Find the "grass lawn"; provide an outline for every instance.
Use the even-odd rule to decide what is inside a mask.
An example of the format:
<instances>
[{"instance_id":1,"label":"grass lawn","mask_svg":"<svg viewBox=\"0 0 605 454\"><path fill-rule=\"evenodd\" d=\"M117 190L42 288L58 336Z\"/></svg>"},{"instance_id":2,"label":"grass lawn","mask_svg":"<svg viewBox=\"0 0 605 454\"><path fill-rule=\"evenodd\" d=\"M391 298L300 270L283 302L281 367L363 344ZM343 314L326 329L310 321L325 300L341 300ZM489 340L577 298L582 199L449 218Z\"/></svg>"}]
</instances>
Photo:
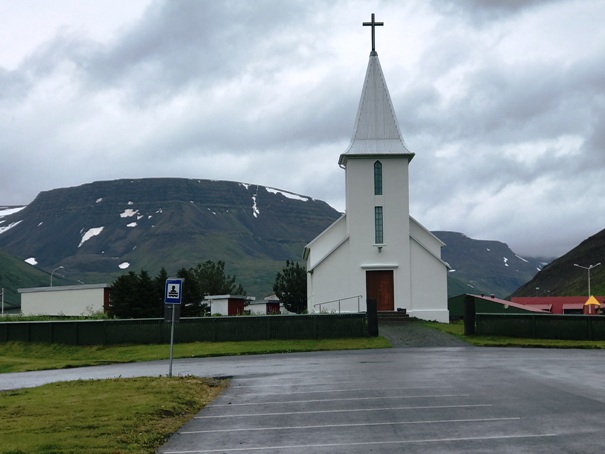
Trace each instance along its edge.
<instances>
[{"instance_id":1,"label":"grass lawn","mask_svg":"<svg viewBox=\"0 0 605 454\"><path fill-rule=\"evenodd\" d=\"M0 454L58 453L101 453L114 454L137 453L153 453L163 444L165 440L204 406L215 398L227 384L227 380L204 379L195 377L163 378L138 378L65 382L54 383L35 388L0 392Z\"/></svg>"},{"instance_id":2,"label":"grass lawn","mask_svg":"<svg viewBox=\"0 0 605 454\"><path fill-rule=\"evenodd\" d=\"M605 349L605 341L562 340L554 339L544 339L522 338L495 336L464 336L464 324L460 322L445 324L434 322L419 322L424 325L456 336L468 343L475 346L494 347L514 347L537 348L556 348L579 349Z\"/></svg>"},{"instance_id":3,"label":"grass lawn","mask_svg":"<svg viewBox=\"0 0 605 454\"><path fill-rule=\"evenodd\" d=\"M169 344L104 346L73 346L58 344L42 344L14 342L0 343L0 373L66 368L165 359L169 358ZM184 358L275 353L385 348L391 347L390 343L382 337L305 340L280 340L237 342L199 342L173 345L173 358Z\"/></svg>"}]
</instances>

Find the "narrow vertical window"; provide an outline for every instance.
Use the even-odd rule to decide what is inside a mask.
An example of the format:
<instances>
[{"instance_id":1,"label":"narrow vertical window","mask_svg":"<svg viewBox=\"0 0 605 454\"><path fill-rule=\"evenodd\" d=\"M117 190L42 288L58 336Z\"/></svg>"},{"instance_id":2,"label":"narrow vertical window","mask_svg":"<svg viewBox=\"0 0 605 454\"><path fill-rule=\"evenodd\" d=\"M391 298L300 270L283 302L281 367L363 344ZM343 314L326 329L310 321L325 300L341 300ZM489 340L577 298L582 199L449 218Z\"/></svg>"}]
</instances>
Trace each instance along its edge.
<instances>
[{"instance_id":1,"label":"narrow vertical window","mask_svg":"<svg viewBox=\"0 0 605 454\"><path fill-rule=\"evenodd\" d=\"M383 206L376 206L375 209L375 244L383 244L384 239L383 236Z\"/></svg>"},{"instance_id":2,"label":"narrow vertical window","mask_svg":"<svg viewBox=\"0 0 605 454\"><path fill-rule=\"evenodd\" d=\"M376 161L374 164L374 194L377 195L382 195L382 165L380 161Z\"/></svg>"}]
</instances>

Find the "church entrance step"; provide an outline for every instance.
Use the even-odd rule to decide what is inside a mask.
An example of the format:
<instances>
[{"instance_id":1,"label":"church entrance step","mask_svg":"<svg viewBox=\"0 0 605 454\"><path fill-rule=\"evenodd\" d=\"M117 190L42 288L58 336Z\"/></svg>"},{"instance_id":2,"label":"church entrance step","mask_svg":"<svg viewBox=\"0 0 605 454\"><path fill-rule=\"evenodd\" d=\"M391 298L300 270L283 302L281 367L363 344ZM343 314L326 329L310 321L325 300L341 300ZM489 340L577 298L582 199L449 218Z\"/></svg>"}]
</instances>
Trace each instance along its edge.
<instances>
[{"instance_id":1,"label":"church entrance step","mask_svg":"<svg viewBox=\"0 0 605 454\"><path fill-rule=\"evenodd\" d=\"M404 310L394 311L377 311L377 317L379 322L387 322L391 321L393 322L408 321L412 320L407 313L405 309Z\"/></svg>"}]
</instances>

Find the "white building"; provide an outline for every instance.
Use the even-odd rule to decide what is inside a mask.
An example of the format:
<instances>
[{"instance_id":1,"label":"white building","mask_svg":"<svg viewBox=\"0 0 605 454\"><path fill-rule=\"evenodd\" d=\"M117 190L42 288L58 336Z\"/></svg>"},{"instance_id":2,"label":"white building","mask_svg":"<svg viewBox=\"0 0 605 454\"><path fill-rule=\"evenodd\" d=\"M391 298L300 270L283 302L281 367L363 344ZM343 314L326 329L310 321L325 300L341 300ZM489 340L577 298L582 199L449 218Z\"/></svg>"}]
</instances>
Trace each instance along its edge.
<instances>
[{"instance_id":1,"label":"white building","mask_svg":"<svg viewBox=\"0 0 605 454\"><path fill-rule=\"evenodd\" d=\"M441 258L442 242L409 215L408 165L415 155L405 146L377 54L373 49L370 56L351 143L347 150L340 156L339 165L345 170L346 184L346 213L306 246L304 252L307 267L308 312L332 311L340 304L340 311L357 312L366 310L366 299L375 299L379 311L406 310L411 317L449 323L447 304L447 265Z\"/></svg>"},{"instance_id":2,"label":"white building","mask_svg":"<svg viewBox=\"0 0 605 454\"><path fill-rule=\"evenodd\" d=\"M253 302L256 298L240 295L208 295L204 297L204 301L210 306L211 315L217 315L234 316L243 314L247 303Z\"/></svg>"},{"instance_id":3,"label":"white building","mask_svg":"<svg viewBox=\"0 0 605 454\"><path fill-rule=\"evenodd\" d=\"M83 285L28 288L17 289L21 296L21 314L26 315L76 316L89 315L100 312L106 312L109 302L109 298L110 284L87 284Z\"/></svg>"},{"instance_id":4,"label":"white building","mask_svg":"<svg viewBox=\"0 0 605 454\"><path fill-rule=\"evenodd\" d=\"M247 309L253 315L268 315L289 314L290 312L286 310L283 304L276 295L271 295L266 297L262 300L255 300L248 303Z\"/></svg>"}]
</instances>

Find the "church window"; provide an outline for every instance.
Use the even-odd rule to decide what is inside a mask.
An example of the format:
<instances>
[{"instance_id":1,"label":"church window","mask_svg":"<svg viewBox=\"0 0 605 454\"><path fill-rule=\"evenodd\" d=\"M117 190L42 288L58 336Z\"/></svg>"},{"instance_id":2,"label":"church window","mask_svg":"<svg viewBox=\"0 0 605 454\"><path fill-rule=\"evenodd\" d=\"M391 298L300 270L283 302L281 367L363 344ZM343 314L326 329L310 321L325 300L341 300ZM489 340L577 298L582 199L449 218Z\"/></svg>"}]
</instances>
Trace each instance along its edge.
<instances>
[{"instance_id":1,"label":"church window","mask_svg":"<svg viewBox=\"0 0 605 454\"><path fill-rule=\"evenodd\" d=\"M374 194L377 195L382 195L382 165L380 161L376 161L374 164Z\"/></svg>"},{"instance_id":2,"label":"church window","mask_svg":"<svg viewBox=\"0 0 605 454\"><path fill-rule=\"evenodd\" d=\"M383 244L384 240L383 235L383 206L376 206L375 209L375 244Z\"/></svg>"}]
</instances>

